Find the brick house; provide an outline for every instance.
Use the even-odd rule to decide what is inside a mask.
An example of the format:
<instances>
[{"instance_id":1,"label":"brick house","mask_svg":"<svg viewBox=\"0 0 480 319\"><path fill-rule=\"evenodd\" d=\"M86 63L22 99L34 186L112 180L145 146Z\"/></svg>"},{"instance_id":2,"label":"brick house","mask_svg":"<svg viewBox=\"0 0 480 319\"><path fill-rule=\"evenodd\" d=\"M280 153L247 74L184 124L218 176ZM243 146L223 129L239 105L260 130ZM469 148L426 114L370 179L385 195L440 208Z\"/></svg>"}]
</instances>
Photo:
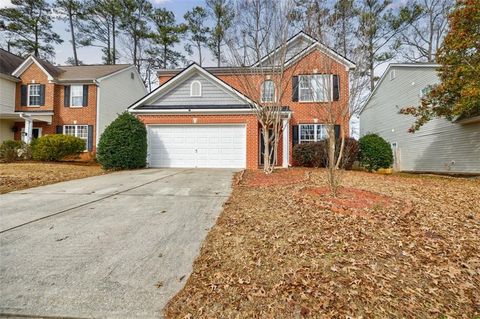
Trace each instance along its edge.
<instances>
[{"instance_id":1,"label":"brick house","mask_svg":"<svg viewBox=\"0 0 480 319\"><path fill-rule=\"evenodd\" d=\"M275 98L275 87L267 78L258 80L258 73L252 72L251 80L259 83L259 96L249 96L240 82L238 69L227 67L212 67L202 68L195 63L184 69L170 69L159 70L158 75L161 85L155 90L130 106L129 111L137 116L147 125L148 135L148 162L150 167L214 167L257 168L262 165L262 142L260 125L250 106L256 101ZM318 92L304 85L323 77L331 83L332 93L329 97L334 108L348 108L349 94L349 71L355 67L353 63L301 31L285 43L287 47L286 78L291 79L281 100L284 127L280 141L276 165L286 167L292 164L292 149L294 144L319 140L326 137L326 131L319 115L319 97L325 89L318 87ZM246 73L269 63L269 54L249 68L242 68ZM336 134L340 133L340 127L344 126L342 132L348 132L348 122L338 117L335 127Z\"/></svg>"},{"instance_id":2,"label":"brick house","mask_svg":"<svg viewBox=\"0 0 480 319\"><path fill-rule=\"evenodd\" d=\"M135 67L130 65L92 65L70 66L56 66L33 56L23 59L1 49L0 54L2 70L1 96L2 106L0 114L0 131L2 140L10 139L23 140L28 143L33 139L44 135L57 133L78 136L86 141L86 151L94 153L100 136L105 128L110 123L133 102L147 93L145 87Z\"/></svg>"}]
</instances>

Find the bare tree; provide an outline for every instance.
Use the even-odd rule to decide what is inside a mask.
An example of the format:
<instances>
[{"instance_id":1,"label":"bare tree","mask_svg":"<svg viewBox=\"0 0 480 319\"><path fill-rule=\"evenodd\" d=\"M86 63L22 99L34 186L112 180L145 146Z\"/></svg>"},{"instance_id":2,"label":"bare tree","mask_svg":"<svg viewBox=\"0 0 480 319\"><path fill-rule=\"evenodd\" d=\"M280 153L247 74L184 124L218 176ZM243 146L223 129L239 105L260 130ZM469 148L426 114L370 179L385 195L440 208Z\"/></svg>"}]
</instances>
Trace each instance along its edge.
<instances>
[{"instance_id":1,"label":"bare tree","mask_svg":"<svg viewBox=\"0 0 480 319\"><path fill-rule=\"evenodd\" d=\"M229 49L229 59L232 65L237 65L233 69L239 83L237 88L252 99L250 106L260 125L263 139L264 149L263 156L264 172L268 174L272 172L277 161L278 147L282 132L285 127L284 114L282 103L283 98L291 82L291 76L295 66L287 66L287 41L293 33L290 17L295 7L293 1L289 0L275 3L272 0L269 4L269 10L260 9L261 3L256 3L257 7L252 10L240 10L236 17L243 22L229 38L227 42ZM272 52L259 62L257 57L262 56L262 52ZM245 56L241 43L249 50ZM257 25L254 29L250 29L251 24Z\"/></svg>"},{"instance_id":2,"label":"bare tree","mask_svg":"<svg viewBox=\"0 0 480 319\"><path fill-rule=\"evenodd\" d=\"M448 21L448 15L454 4L454 0L420 0L416 3L421 9L421 15L419 19L414 21L407 30L401 33L397 39L396 47L402 47L402 55L406 60L414 62L424 61L425 62L434 62L436 53L442 42L447 31Z\"/></svg>"}]
</instances>

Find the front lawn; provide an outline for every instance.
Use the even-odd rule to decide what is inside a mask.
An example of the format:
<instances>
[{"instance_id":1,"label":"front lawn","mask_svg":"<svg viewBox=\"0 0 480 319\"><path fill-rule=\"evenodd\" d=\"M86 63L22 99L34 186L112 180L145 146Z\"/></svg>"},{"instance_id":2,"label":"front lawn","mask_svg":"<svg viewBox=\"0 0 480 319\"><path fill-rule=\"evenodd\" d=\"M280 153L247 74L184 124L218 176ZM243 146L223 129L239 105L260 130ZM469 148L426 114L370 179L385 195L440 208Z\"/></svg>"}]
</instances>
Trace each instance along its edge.
<instances>
[{"instance_id":1,"label":"front lawn","mask_svg":"<svg viewBox=\"0 0 480 319\"><path fill-rule=\"evenodd\" d=\"M0 163L0 194L9 192L53 183L103 174L104 172L99 165L82 163L53 163L31 162L17 162L15 163Z\"/></svg>"},{"instance_id":2,"label":"front lawn","mask_svg":"<svg viewBox=\"0 0 480 319\"><path fill-rule=\"evenodd\" d=\"M174 297L165 309L167 318L232 318L367 317L395 317L440 318L447 316L458 318L475 318L480 312L480 180L423 176L414 177L378 175L351 171L343 173L343 187L337 198L331 198L325 183L325 170L292 169L288 171L279 171L265 178L260 171L246 171L239 183L235 183L233 192L216 224L206 240L185 288Z\"/></svg>"}]
</instances>

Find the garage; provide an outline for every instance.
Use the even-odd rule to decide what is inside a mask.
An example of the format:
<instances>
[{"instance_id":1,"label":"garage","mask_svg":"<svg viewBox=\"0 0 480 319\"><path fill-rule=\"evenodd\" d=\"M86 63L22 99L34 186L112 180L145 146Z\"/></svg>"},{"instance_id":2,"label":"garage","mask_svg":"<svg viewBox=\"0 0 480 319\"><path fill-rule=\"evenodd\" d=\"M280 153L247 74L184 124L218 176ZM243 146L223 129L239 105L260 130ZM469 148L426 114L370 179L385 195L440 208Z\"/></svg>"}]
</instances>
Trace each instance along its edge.
<instances>
[{"instance_id":1,"label":"garage","mask_svg":"<svg viewBox=\"0 0 480 319\"><path fill-rule=\"evenodd\" d=\"M246 168L246 125L240 124L217 124L215 125L148 125L148 161L150 167L218 168Z\"/></svg>"}]
</instances>

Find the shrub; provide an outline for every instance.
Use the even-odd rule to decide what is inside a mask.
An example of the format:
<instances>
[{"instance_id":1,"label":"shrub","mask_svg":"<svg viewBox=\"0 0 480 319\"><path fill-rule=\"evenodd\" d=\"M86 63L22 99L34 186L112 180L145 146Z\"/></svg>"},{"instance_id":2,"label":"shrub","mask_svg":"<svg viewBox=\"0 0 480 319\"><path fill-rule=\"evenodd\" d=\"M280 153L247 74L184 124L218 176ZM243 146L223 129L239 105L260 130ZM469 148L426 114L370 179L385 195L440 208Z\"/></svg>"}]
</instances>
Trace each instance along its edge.
<instances>
[{"instance_id":1,"label":"shrub","mask_svg":"<svg viewBox=\"0 0 480 319\"><path fill-rule=\"evenodd\" d=\"M296 164L300 166L311 167L326 167L328 163L328 140L322 140L318 142L299 144L295 145L293 149L293 158ZM339 167L346 169L351 169L358 155L358 142L352 138L345 139L344 149L342 155L342 160ZM335 158L338 158L341 143L341 139L337 139L336 144L336 149Z\"/></svg>"},{"instance_id":2,"label":"shrub","mask_svg":"<svg viewBox=\"0 0 480 319\"><path fill-rule=\"evenodd\" d=\"M293 158L296 164L300 166L309 167L320 167L325 166L324 162L326 149L325 148L325 143L322 141L316 142L308 143L298 144L293 147Z\"/></svg>"},{"instance_id":3,"label":"shrub","mask_svg":"<svg viewBox=\"0 0 480 319\"><path fill-rule=\"evenodd\" d=\"M364 167L370 171L375 170L382 168L388 168L392 165L393 161L393 156L390 144L381 137L376 134L368 134L359 139L359 156L360 164Z\"/></svg>"},{"instance_id":4,"label":"shrub","mask_svg":"<svg viewBox=\"0 0 480 319\"><path fill-rule=\"evenodd\" d=\"M58 134L52 135L46 135L41 137L36 140L32 149L32 155L33 159L43 161L58 161L68 156L77 155L81 153L85 150L85 142L80 138L68 135Z\"/></svg>"},{"instance_id":5,"label":"shrub","mask_svg":"<svg viewBox=\"0 0 480 319\"><path fill-rule=\"evenodd\" d=\"M141 168L146 166L147 148L147 132L144 124L134 116L127 112L124 112L106 128L99 141L97 153L97 159L104 169L126 169Z\"/></svg>"},{"instance_id":6,"label":"shrub","mask_svg":"<svg viewBox=\"0 0 480 319\"><path fill-rule=\"evenodd\" d=\"M24 158L24 156L23 156L25 152L28 147L28 145L22 141L9 140L5 140L0 146L0 160L3 162L12 162Z\"/></svg>"}]
</instances>

